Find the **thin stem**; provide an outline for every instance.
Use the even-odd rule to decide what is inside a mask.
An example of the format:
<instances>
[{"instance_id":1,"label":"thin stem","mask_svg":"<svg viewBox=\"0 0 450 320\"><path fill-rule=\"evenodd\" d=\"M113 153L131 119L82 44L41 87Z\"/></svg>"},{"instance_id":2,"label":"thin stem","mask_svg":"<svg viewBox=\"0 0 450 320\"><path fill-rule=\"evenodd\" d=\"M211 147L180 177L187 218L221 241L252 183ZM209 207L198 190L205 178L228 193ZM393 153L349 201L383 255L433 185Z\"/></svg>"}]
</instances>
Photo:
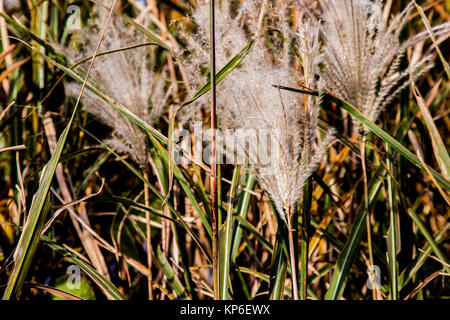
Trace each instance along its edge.
<instances>
[{"instance_id":1,"label":"thin stem","mask_svg":"<svg viewBox=\"0 0 450 320\"><path fill-rule=\"evenodd\" d=\"M361 157L361 162L363 174L364 192L364 204L366 212L366 226L368 246L369 256L369 265L374 266L373 252L372 245L371 227L370 218L369 204L368 183L366 163L366 154L365 150L366 140L366 136L363 132L361 135L360 153ZM370 278L372 282L372 289L373 299L377 300L376 285L373 280L374 279L371 275Z\"/></svg>"},{"instance_id":2,"label":"thin stem","mask_svg":"<svg viewBox=\"0 0 450 320\"><path fill-rule=\"evenodd\" d=\"M312 198L312 179L308 178L305 184L305 187L303 191L303 207L301 241L301 258L300 281L301 300L307 300L307 281L309 258L309 237L308 232L310 228L310 214ZM311 147L312 143L311 138L311 119L310 121L312 97L311 95L305 95L305 122L306 126L305 135L305 158L308 165L311 161ZM306 85L310 86L310 82Z\"/></svg>"},{"instance_id":3,"label":"thin stem","mask_svg":"<svg viewBox=\"0 0 450 320\"><path fill-rule=\"evenodd\" d=\"M282 248L282 243L281 230L278 230L277 234L277 238L275 242L271 266L269 291L270 293L270 300L281 300L283 299L287 265L287 260Z\"/></svg>"},{"instance_id":4,"label":"thin stem","mask_svg":"<svg viewBox=\"0 0 450 320\"><path fill-rule=\"evenodd\" d=\"M297 266L295 254L294 239L294 233L297 230L293 228L293 216L291 211L291 207L289 205L287 213L288 226L289 244L289 248L291 267L292 288L294 301L295 300L299 300L298 280L297 275Z\"/></svg>"},{"instance_id":5,"label":"thin stem","mask_svg":"<svg viewBox=\"0 0 450 320\"><path fill-rule=\"evenodd\" d=\"M390 296L392 300L399 300L398 279L399 275L397 262L398 244L399 225L398 220L398 215L395 202L394 184L392 175L394 174L394 167L393 162L389 156L386 159L387 170L389 170L391 174L387 174L387 186L389 206L389 228L387 236L388 261L389 271ZM385 147L387 154L392 154L392 151L388 143ZM384 127L386 127L386 116L384 116Z\"/></svg>"},{"instance_id":6,"label":"thin stem","mask_svg":"<svg viewBox=\"0 0 450 320\"><path fill-rule=\"evenodd\" d=\"M220 296L220 292L219 247L219 243L217 223L217 174L216 151L216 140L215 133L217 128L216 105L216 77L215 54L215 9L214 0L210 0L210 72L211 94L211 128L213 132L211 136L211 186L212 190L211 205L211 219L213 238L213 275L214 299L218 300Z\"/></svg>"},{"instance_id":7,"label":"thin stem","mask_svg":"<svg viewBox=\"0 0 450 320\"><path fill-rule=\"evenodd\" d=\"M301 256L300 280L300 284L301 300L307 300L307 281L309 258L309 241L310 219L310 212L312 196L312 181L310 177L306 183L304 188L303 209L302 221Z\"/></svg>"},{"instance_id":8,"label":"thin stem","mask_svg":"<svg viewBox=\"0 0 450 320\"><path fill-rule=\"evenodd\" d=\"M234 169L231 188L229 193L228 202L226 221L225 227L222 240L224 241L224 245L220 246L220 290L220 300L228 300L228 285L231 263L230 255L232 243L233 227L234 223L233 210L233 205L236 193L239 185L240 172L240 167L238 164Z\"/></svg>"},{"instance_id":9,"label":"thin stem","mask_svg":"<svg viewBox=\"0 0 450 320\"><path fill-rule=\"evenodd\" d=\"M151 272L152 266L152 253L153 251L151 241L151 225L150 212L146 209L146 238L147 254L148 276L148 290L149 300L153 300L153 285L152 270ZM150 203L149 200L149 189L147 184L144 184L144 193L145 205L148 209ZM148 174L144 171L144 178L148 181Z\"/></svg>"}]
</instances>

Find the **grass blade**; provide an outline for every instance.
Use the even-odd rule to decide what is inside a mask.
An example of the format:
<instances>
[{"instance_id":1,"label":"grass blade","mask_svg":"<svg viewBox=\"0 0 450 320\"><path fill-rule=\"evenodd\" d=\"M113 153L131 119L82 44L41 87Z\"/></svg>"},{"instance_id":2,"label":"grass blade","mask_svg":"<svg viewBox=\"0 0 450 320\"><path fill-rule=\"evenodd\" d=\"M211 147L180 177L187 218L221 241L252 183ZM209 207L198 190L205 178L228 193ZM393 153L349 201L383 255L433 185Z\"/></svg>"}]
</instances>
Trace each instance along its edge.
<instances>
[{"instance_id":1,"label":"grass blade","mask_svg":"<svg viewBox=\"0 0 450 320\"><path fill-rule=\"evenodd\" d=\"M30 214L24 227L18 244L17 245L14 257L14 268L10 276L2 300L18 299L20 295L25 279L32 262L32 258L37 247L40 235L45 222L45 219L50 207L50 203L48 193L45 194L42 192L36 194L33 199L32 205L30 210ZM48 170L44 170L45 173Z\"/></svg>"},{"instance_id":2,"label":"grass blade","mask_svg":"<svg viewBox=\"0 0 450 320\"><path fill-rule=\"evenodd\" d=\"M270 282L269 286L270 298L272 300L279 300L283 299L283 295L285 287L286 276L287 272L287 264L286 257L283 252L279 234L277 234L277 239L275 243L274 252L272 256L272 259L270 275Z\"/></svg>"},{"instance_id":3,"label":"grass blade","mask_svg":"<svg viewBox=\"0 0 450 320\"><path fill-rule=\"evenodd\" d=\"M420 15L433 42L433 43L443 65L448 78L450 81L450 68L449 64L443 55L437 44L437 41L431 26L422 8L414 1L414 5L415 5Z\"/></svg>"},{"instance_id":4,"label":"grass blade","mask_svg":"<svg viewBox=\"0 0 450 320\"><path fill-rule=\"evenodd\" d=\"M398 212L395 200L393 181L391 174L387 174L387 189L389 208L389 227L387 235L388 262L389 268L389 274L390 294L391 300L399 300L399 295L398 278L399 276L397 258L397 254L399 253L400 243L400 228ZM388 155L386 162L389 171L393 174L393 164ZM390 146L385 144L387 155L391 154Z\"/></svg>"},{"instance_id":5,"label":"grass blade","mask_svg":"<svg viewBox=\"0 0 450 320\"><path fill-rule=\"evenodd\" d=\"M433 169L426 165L426 168L418 158L411 152L381 128L367 118L359 111L357 109L341 99L328 92L325 96L328 100L335 103L340 107L352 115L352 116L363 124L372 132L387 143L391 145L391 147L416 166L426 173L429 170L438 183L448 191L450 191L450 182L443 177ZM310 90L304 90L282 86L274 85L276 87L280 89L306 94L310 94L315 96L319 96L317 92Z\"/></svg>"},{"instance_id":6,"label":"grass blade","mask_svg":"<svg viewBox=\"0 0 450 320\"><path fill-rule=\"evenodd\" d=\"M219 259L220 263L220 294L219 296L220 300L228 300L228 291L229 275L231 263L231 246L233 231L234 224L233 213L233 205L236 192L239 183L240 173L240 166L236 166L233 173L231 189L230 189L228 201L227 216L225 225L222 225L219 231L220 249L220 255Z\"/></svg>"},{"instance_id":7,"label":"grass blade","mask_svg":"<svg viewBox=\"0 0 450 320\"><path fill-rule=\"evenodd\" d=\"M345 245L339 257L328 289L325 296L325 300L339 300L342 296L350 269L352 265L359 248L360 244L366 225L366 219L367 211L365 210L365 206L361 206L356 218L349 236ZM375 201L381 189L382 184L382 180L377 180L371 187L369 191L369 211L371 206Z\"/></svg>"},{"instance_id":8,"label":"grass blade","mask_svg":"<svg viewBox=\"0 0 450 320\"><path fill-rule=\"evenodd\" d=\"M450 177L450 157L433 119L427 106L418 89L414 85L414 94L419 106L423 116L424 121L429 132L432 143L434 153L443 174L447 179Z\"/></svg>"},{"instance_id":9,"label":"grass blade","mask_svg":"<svg viewBox=\"0 0 450 320\"><path fill-rule=\"evenodd\" d=\"M48 195L50 187L52 181L71 127L80 101L96 56L98 52L111 16L112 11L110 11L108 18L102 31L102 33L85 79L81 79L83 85L69 122L58 141L56 148L45 168L42 173L39 187L33 199L27 221L22 232L19 242L16 248L15 261L13 270L8 280L7 286L3 296L4 301L13 298L17 299L19 297L23 283L30 267L31 263L44 223L48 211L49 203ZM26 44L29 47L34 51L39 53L41 56L46 57L46 55Z\"/></svg>"},{"instance_id":10,"label":"grass blade","mask_svg":"<svg viewBox=\"0 0 450 320\"><path fill-rule=\"evenodd\" d=\"M233 264L236 260L236 257L241 243L242 235L243 229L242 231L242 227L239 222L235 228L235 232L233 236L231 255ZM246 218L250 204L251 194L245 191L242 197L242 200L238 207L238 214L236 220L238 216L244 219ZM253 174L249 174L247 178L246 189L252 191L256 183L256 178Z\"/></svg>"},{"instance_id":11,"label":"grass blade","mask_svg":"<svg viewBox=\"0 0 450 320\"><path fill-rule=\"evenodd\" d=\"M48 238L44 236L41 236L41 240L54 251L62 255L70 260L78 266L106 293L110 295L110 297L116 300L123 300L125 299L118 289L106 278L95 270L91 265L84 260L75 255L65 248L52 241Z\"/></svg>"},{"instance_id":12,"label":"grass blade","mask_svg":"<svg viewBox=\"0 0 450 320\"><path fill-rule=\"evenodd\" d=\"M439 248L434 239L431 235L414 210L410 207L409 208L408 206L407 211L409 215L414 222L414 223L420 231L430 245L432 249L438 258L443 262L443 266L446 272L450 274L450 268L446 257Z\"/></svg>"},{"instance_id":13,"label":"grass blade","mask_svg":"<svg viewBox=\"0 0 450 320\"><path fill-rule=\"evenodd\" d=\"M187 294L183 285L176 275L175 274L166 258L160 248L158 246L157 251L155 257L156 261L166 276L169 284L175 292L176 293L178 298L181 299L188 299L188 298Z\"/></svg>"}]
</instances>

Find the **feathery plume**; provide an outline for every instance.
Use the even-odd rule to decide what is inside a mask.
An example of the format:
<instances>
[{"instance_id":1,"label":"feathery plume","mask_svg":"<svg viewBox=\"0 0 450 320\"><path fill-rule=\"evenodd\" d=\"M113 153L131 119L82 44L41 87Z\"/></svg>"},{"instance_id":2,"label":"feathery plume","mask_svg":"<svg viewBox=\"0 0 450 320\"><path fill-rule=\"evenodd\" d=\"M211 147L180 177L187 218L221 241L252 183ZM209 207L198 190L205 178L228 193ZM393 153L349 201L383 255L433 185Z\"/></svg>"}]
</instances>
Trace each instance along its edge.
<instances>
[{"instance_id":1,"label":"feathery plume","mask_svg":"<svg viewBox=\"0 0 450 320\"><path fill-rule=\"evenodd\" d=\"M288 211L300 198L305 182L319 164L332 138L332 131L321 141L316 135L319 98L312 103L308 116L303 106L304 100L302 96L295 93L276 89L273 85L278 84L291 86L306 78L312 86L316 85L316 57L319 53L317 25L304 25L299 42L305 64L303 77L294 73L286 44L282 45L279 56L272 53L263 41L258 41L253 49L225 80L219 84L217 93L218 111L221 127L234 131L233 141L224 141L227 149L245 155L254 169L261 183L272 199L282 220L287 222ZM263 22L276 23L279 29L288 30L287 16L283 12L288 6L278 9L257 1L245 1L233 12L228 2L221 2L218 8L217 35L217 53L218 69L223 66L266 27ZM208 23L207 8L200 5L193 14L198 30L197 36L186 37L187 45L191 53L189 62L185 67L192 83L203 84L204 80L198 80L199 70L204 70L208 60L207 49L208 42L207 33ZM308 143L311 143L311 159L307 162L306 153Z\"/></svg>"},{"instance_id":2,"label":"feathery plume","mask_svg":"<svg viewBox=\"0 0 450 320\"><path fill-rule=\"evenodd\" d=\"M154 47L144 46L124 51L116 52L97 57L90 76L89 82L103 93L117 101L138 117L148 123L156 121L165 110L170 93L166 80L168 71L164 69L158 74L155 70L155 52ZM87 111L112 129L112 136L105 142L121 153L127 153L140 165L145 167L147 163L146 147L147 139L145 135L138 126L103 101L91 92L85 91L82 101ZM106 31L100 50L102 52L124 48L147 42L143 35L127 25L119 15L112 16L110 25ZM84 29L76 40L78 47L74 49L65 48L64 50L70 60L74 61L91 56L95 49L99 29L105 18L103 14L105 10L99 9L100 15ZM81 85L71 82L65 85L67 96L77 96ZM83 72L87 62L80 66L79 71Z\"/></svg>"},{"instance_id":3,"label":"feathery plume","mask_svg":"<svg viewBox=\"0 0 450 320\"><path fill-rule=\"evenodd\" d=\"M324 52L322 61L327 69L320 74L330 89L361 111L368 118L372 121L376 121L380 113L412 80L416 80L425 73L433 66L431 55L426 56L403 71L400 70L400 61L406 50L410 47L427 38L426 33L421 33L400 44L399 34L407 22L413 9L413 3L409 4L402 12L388 21L383 17L383 6L381 0L326 0L324 7L322 36L324 40ZM438 35L450 31L450 24L446 23L433 29Z\"/></svg>"}]
</instances>

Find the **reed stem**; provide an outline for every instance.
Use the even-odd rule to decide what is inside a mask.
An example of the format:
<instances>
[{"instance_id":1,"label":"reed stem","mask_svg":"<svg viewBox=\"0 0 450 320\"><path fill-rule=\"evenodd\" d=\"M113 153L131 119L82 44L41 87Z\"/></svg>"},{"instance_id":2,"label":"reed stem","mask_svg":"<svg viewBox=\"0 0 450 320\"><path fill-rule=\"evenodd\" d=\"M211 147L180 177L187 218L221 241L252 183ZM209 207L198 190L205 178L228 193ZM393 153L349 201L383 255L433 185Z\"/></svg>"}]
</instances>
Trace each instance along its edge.
<instances>
[{"instance_id":1,"label":"reed stem","mask_svg":"<svg viewBox=\"0 0 450 320\"><path fill-rule=\"evenodd\" d=\"M312 195L312 181L310 177L305 184L303 200L302 230L301 235L301 257L300 280L300 292L302 300L307 300L307 278L308 274L309 254L309 235L311 214L310 211L311 207Z\"/></svg>"},{"instance_id":2,"label":"reed stem","mask_svg":"<svg viewBox=\"0 0 450 320\"><path fill-rule=\"evenodd\" d=\"M289 248L291 267L291 273L292 285L293 299L295 300L299 300L298 280L297 273L297 261L295 253L294 234L297 231L295 227L294 229L293 222L293 218L292 209L290 205L288 208L287 216L288 222Z\"/></svg>"},{"instance_id":3,"label":"reed stem","mask_svg":"<svg viewBox=\"0 0 450 320\"><path fill-rule=\"evenodd\" d=\"M374 266L373 252L372 245L371 227L370 218L369 204L368 183L366 161L366 153L365 149L366 145L366 134L362 133L361 134L360 152L361 158L361 162L363 174L364 194L364 204L366 212L366 226L368 246L369 256L369 262L370 266ZM372 291L373 299L377 300L376 284L374 283L374 279L370 274L369 278L372 283Z\"/></svg>"},{"instance_id":4,"label":"reed stem","mask_svg":"<svg viewBox=\"0 0 450 320\"><path fill-rule=\"evenodd\" d=\"M216 138L215 136L217 127L216 102L216 67L215 62L216 58L215 53L215 7L214 0L210 0L210 71L211 93L211 128L213 133L211 136L211 212L211 219L213 238L213 277L214 299L218 300L220 296L220 285L219 241L217 223L217 173L216 150Z\"/></svg>"},{"instance_id":5,"label":"reed stem","mask_svg":"<svg viewBox=\"0 0 450 320\"><path fill-rule=\"evenodd\" d=\"M152 266L153 260L152 254L153 250L151 242L151 223L150 212L146 209L146 238L147 254L148 276L147 275L148 281L148 292L149 300L153 300L153 287ZM149 195L149 189L147 184L144 184L144 193L145 205L147 208L150 206ZM148 182L148 176L147 172L144 172L144 177Z\"/></svg>"}]
</instances>

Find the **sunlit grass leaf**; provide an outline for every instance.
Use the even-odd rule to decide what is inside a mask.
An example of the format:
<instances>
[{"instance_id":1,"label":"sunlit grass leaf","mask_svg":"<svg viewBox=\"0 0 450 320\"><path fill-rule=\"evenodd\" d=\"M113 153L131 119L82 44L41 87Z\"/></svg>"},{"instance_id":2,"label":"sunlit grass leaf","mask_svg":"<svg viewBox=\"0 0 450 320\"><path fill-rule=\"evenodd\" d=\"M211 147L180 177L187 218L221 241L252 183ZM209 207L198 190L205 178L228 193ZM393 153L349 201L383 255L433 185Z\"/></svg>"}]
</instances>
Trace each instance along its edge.
<instances>
[{"instance_id":1,"label":"sunlit grass leaf","mask_svg":"<svg viewBox=\"0 0 450 320\"><path fill-rule=\"evenodd\" d=\"M441 137L433 119L428 108L417 87L414 86L414 94L419 106L423 116L424 121L429 132L432 143L434 153L443 174L448 180L450 176L450 157L448 153L447 149Z\"/></svg>"},{"instance_id":2,"label":"sunlit grass leaf","mask_svg":"<svg viewBox=\"0 0 450 320\"><path fill-rule=\"evenodd\" d=\"M219 247L220 277L220 283L219 287L220 289L219 296L221 300L228 300L228 290L229 276L231 264L231 245L233 232L234 228L233 209L234 200L239 182L240 174L240 166L236 166L234 169L231 188L229 194L228 202L227 215L225 224L219 227L219 239L220 243Z\"/></svg>"},{"instance_id":3,"label":"sunlit grass leaf","mask_svg":"<svg viewBox=\"0 0 450 320\"><path fill-rule=\"evenodd\" d=\"M95 270L91 265L62 246L42 235L41 240L54 251L62 255L71 261L83 270L102 290L112 298L116 300L123 300L125 299L116 286L113 285L110 280L109 280Z\"/></svg>"},{"instance_id":4,"label":"sunlit grass leaf","mask_svg":"<svg viewBox=\"0 0 450 320\"><path fill-rule=\"evenodd\" d=\"M435 48L443 65L448 79L450 80L450 67L448 62L443 55L437 43L437 41L432 28L422 8L414 0L414 5L415 5L420 15L433 42Z\"/></svg>"},{"instance_id":5,"label":"sunlit grass leaf","mask_svg":"<svg viewBox=\"0 0 450 320\"><path fill-rule=\"evenodd\" d=\"M27 220L22 231L19 242L16 247L14 258L14 267L8 279L7 285L3 295L3 300L18 299L20 295L25 279L31 266L33 256L36 250L45 220L50 207L48 192L57 163L57 158L52 158L44 169L41 178L41 183L39 188L33 199ZM61 154L62 144L59 144L55 153Z\"/></svg>"},{"instance_id":6,"label":"sunlit grass leaf","mask_svg":"<svg viewBox=\"0 0 450 320\"><path fill-rule=\"evenodd\" d=\"M429 171L440 185L450 192L450 182L443 177L428 165L426 169L421 161L415 155L373 122L368 119L357 109L341 99L330 93L325 94L325 98L332 102L333 102L346 111L363 124L372 132L387 143L394 149L413 164L425 172ZM318 96L318 93L310 89L305 90L282 86L274 85L277 88L294 92Z\"/></svg>"},{"instance_id":7,"label":"sunlit grass leaf","mask_svg":"<svg viewBox=\"0 0 450 320\"><path fill-rule=\"evenodd\" d=\"M185 290L185 288L179 279L175 274L172 268L159 247L158 246L155 256L156 261L166 276L169 284L176 293L178 299L189 299Z\"/></svg>"}]
</instances>

